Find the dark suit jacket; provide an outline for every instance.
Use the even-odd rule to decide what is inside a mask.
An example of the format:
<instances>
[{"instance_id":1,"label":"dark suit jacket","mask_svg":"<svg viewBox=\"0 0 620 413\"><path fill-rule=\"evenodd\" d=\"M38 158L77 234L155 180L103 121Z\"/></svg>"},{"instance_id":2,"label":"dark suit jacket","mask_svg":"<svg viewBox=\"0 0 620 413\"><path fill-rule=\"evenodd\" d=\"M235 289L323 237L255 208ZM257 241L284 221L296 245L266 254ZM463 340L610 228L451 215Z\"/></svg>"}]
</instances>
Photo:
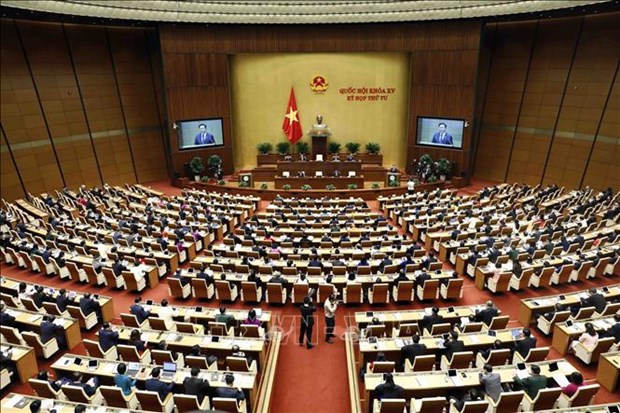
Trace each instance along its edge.
<instances>
[{"instance_id":1,"label":"dark suit jacket","mask_svg":"<svg viewBox=\"0 0 620 413\"><path fill-rule=\"evenodd\" d=\"M2 312L1 314L0 312L0 325L11 327L16 327L15 318L13 316L6 312Z\"/></svg>"},{"instance_id":2,"label":"dark suit jacket","mask_svg":"<svg viewBox=\"0 0 620 413\"><path fill-rule=\"evenodd\" d=\"M406 345L401 348L401 365L404 365L405 359L409 359L412 364L414 361L415 357L425 354L426 350L426 346L424 344L416 343Z\"/></svg>"},{"instance_id":3,"label":"dark suit jacket","mask_svg":"<svg viewBox=\"0 0 620 413\"><path fill-rule=\"evenodd\" d=\"M145 310L142 306L138 304L135 304L130 307L130 313L135 315L137 319L140 324L146 320L149 317L150 313Z\"/></svg>"},{"instance_id":4,"label":"dark suit jacket","mask_svg":"<svg viewBox=\"0 0 620 413\"><path fill-rule=\"evenodd\" d=\"M300 308L301 315L302 319L302 321L305 325L312 326L314 323L314 319L313 314L316 310L316 307L312 304L311 304L307 306L305 305L301 305Z\"/></svg>"},{"instance_id":5,"label":"dark suit jacket","mask_svg":"<svg viewBox=\"0 0 620 413\"><path fill-rule=\"evenodd\" d=\"M57 306L61 312L62 312L66 311L67 307L67 306L72 304L71 300L65 295L61 295L57 296L56 301Z\"/></svg>"},{"instance_id":6,"label":"dark suit jacket","mask_svg":"<svg viewBox=\"0 0 620 413\"><path fill-rule=\"evenodd\" d=\"M145 383L145 389L148 391L153 391L158 393L161 401L164 401L168 393L172 391L174 387L174 383L167 384L158 379L152 378L148 378Z\"/></svg>"},{"instance_id":7,"label":"dark suit jacket","mask_svg":"<svg viewBox=\"0 0 620 413\"><path fill-rule=\"evenodd\" d=\"M185 394L197 396L199 403L203 402L205 396L207 396L210 394L211 388L208 381L198 378L191 377L187 377L183 382Z\"/></svg>"},{"instance_id":8,"label":"dark suit jacket","mask_svg":"<svg viewBox=\"0 0 620 413\"><path fill-rule=\"evenodd\" d=\"M483 322L488 326L491 324L491 320L498 315L498 311L496 308L488 307L482 310L478 311L475 318L477 322Z\"/></svg>"},{"instance_id":9,"label":"dark suit jacket","mask_svg":"<svg viewBox=\"0 0 620 413\"><path fill-rule=\"evenodd\" d=\"M242 391L238 391L236 388L226 387L218 387L216 390L217 397L226 398L232 398L237 400L240 401L245 399L245 395Z\"/></svg>"},{"instance_id":10,"label":"dark suit jacket","mask_svg":"<svg viewBox=\"0 0 620 413\"><path fill-rule=\"evenodd\" d=\"M515 351L519 352L519 353L522 357L526 357L530 349L534 348L536 347L537 339L534 337L529 336L531 337L529 337L517 342L515 346Z\"/></svg>"},{"instance_id":11,"label":"dark suit jacket","mask_svg":"<svg viewBox=\"0 0 620 413\"><path fill-rule=\"evenodd\" d=\"M53 338L57 337L57 334L62 334L64 332L62 327L53 323L49 321L45 321L41 323L40 327L41 335L40 333L42 343L45 344Z\"/></svg>"},{"instance_id":12,"label":"dark suit jacket","mask_svg":"<svg viewBox=\"0 0 620 413\"><path fill-rule=\"evenodd\" d=\"M585 306L591 306L595 307L596 311L596 312L601 313L605 308L607 304L607 302L602 294L598 293L588 296L583 302Z\"/></svg>"},{"instance_id":13,"label":"dark suit jacket","mask_svg":"<svg viewBox=\"0 0 620 413\"><path fill-rule=\"evenodd\" d=\"M439 315L432 314L430 315L425 315L422 320L422 324L423 328L425 328L430 331L433 325L443 323L444 321L443 317Z\"/></svg>"},{"instance_id":14,"label":"dark suit jacket","mask_svg":"<svg viewBox=\"0 0 620 413\"><path fill-rule=\"evenodd\" d=\"M455 352L460 352L464 351L464 342L460 340L452 341L451 339L450 341L446 341L444 345L445 347L445 354L449 361L450 360Z\"/></svg>"},{"instance_id":15,"label":"dark suit jacket","mask_svg":"<svg viewBox=\"0 0 620 413\"><path fill-rule=\"evenodd\" d=\"M432 139L432 143L434 143L448 145L452 146L453 144L453 140L452 135L447 132L444 132L444 135L442 139L441 134L440 132L436 132L433 136Z\"/></svg>"},{"instance_id":16,"label":"dark suit jacket","mask_svg":"<svg viewBox=\"0 0 620 413\"><path fill-rule=\"evenodd\" d=\"M387 387L385 383L380 383L375 389L376 398L380 400L384 399L403 398L405 392L403 387L398 385L394 385L394 387Z\"/></svg>"},{"instance_id":17,"label":"dark suit jacket","mask_svg":"<svg viewBox=\"0 0 620 413\"><path fill-rule=\"evenodd\" d=\"M79 305L81 309L85 316L87 316L92 313L98 310L100 307L99 303L95 300L91 298L82 298L80 301Z\"/></svg>"},{"instance_id":18,"label":"dark suit jacket","mask_svg":"<svg viewBox=\"0 0 620 413\"><path fill-rule=\"evenodd\" d=\"M104 352L118 344L119 333L108 329L101 329L99 332L99 343L101 347Z\"/></svg>"}]
</instances>

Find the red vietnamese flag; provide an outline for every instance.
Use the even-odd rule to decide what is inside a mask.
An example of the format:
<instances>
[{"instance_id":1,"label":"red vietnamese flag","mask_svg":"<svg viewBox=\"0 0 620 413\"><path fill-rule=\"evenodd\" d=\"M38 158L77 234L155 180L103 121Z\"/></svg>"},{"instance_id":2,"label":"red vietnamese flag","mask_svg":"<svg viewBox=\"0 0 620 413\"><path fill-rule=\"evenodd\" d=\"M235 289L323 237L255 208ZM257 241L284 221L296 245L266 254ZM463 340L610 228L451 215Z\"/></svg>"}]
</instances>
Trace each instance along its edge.
<instances>
[{"instance_id":1,"label":"red vietnamese flag","mask_svg":"<svg viewBox=\"0 0 620 413\"><path fill-rule=\"evenodd\" d=\"M293 87L291 87L291 91L287 108L283 123L282 128L290 143L295 144L303 135L297 108L295 96Z\"/></svg>"}]
</instances>

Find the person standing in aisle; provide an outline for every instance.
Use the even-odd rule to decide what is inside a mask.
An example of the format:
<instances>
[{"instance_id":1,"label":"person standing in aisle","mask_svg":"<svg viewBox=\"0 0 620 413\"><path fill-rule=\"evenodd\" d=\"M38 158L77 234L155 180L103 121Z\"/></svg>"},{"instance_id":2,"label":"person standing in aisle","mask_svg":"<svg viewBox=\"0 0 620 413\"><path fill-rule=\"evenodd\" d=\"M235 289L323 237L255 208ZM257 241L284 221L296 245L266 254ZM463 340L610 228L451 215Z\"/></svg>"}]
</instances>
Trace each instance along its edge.
<instances>
[{"instance_id":1,"label":"person standing in aisle","mask_svg":"<svg viewBox=\"0 0 620 413\"><path fill-rule=\"evenodd\" d=\"M333 333L335 326L336 321L335 317L338 304L336 294L332 294L325 302L324 306L326 329L326 334L325 341L330 344L334 343L333 342L332 338L336 336Z\"/></svg>"},{"instance_id":2,"label":"person standing in aisle","mask_svg":"<svg viewBox=\"0 0 620 413\"><path fill-rule=\"evenodd\" d=\"M314 318L313 314L316 310L316 307L312 304L309 296L306 296L303 303L300 307L301 317L299 343L300 346L303 346L304 336L306 337L306 345L308 349L312 349L314 346L311 342L312 336L312 332L314 324Z\"/></svg>"}]
</instances>

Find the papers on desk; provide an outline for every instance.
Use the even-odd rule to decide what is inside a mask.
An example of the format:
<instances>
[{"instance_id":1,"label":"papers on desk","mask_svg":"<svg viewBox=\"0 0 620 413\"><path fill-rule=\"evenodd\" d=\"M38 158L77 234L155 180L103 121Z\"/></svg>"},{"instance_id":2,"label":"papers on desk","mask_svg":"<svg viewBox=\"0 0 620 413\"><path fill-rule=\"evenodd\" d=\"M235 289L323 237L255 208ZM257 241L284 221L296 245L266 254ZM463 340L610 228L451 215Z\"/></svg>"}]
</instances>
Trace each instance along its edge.
<instances>
[{"instance_id":1,"label":"papers on desk","mask_svg":"<svg viewBox=\"0 0 620 413\"><path fill-rule=\"evenodd\" d=\"M438 348L443 349L445 348L444 344L445 340L441 339L440 339L436 341Z\"/></svg>"},{"instance_id":2,"label":"papers on desk","mask_svg":"<svg viewBox=\"0 0 620 413\"><path fill-rule=\"evenodd\" d=\"M515 375L521 379L525 379L525 378L529 377L529 372L525 369L523 370L516 370L516 374Z\"/></svg>"},{"instance_id":3,"label":"papers on desk","mask_svg":"<svg viewBox=\"0 0 620 413\"><path fill-rule=\"evenodd\" d=\"M28 318L29 322L33 322L33 323L41 319L43 317L40 315L38 315L34 314L36 315L32 315Z\"/></svg>"},{"instance_id":4,"label":"papers on desk","mask_svg":"<svg viewBox=\"0 0 620 413\"><path fill-rule=\"evenodd\" d=\"M14 395L14 396L10 398L7 402L3 403L3 406L6 408L16 408L16 405L21 402L24 398L22 395Z\"/></svg>"},{"instance_id":5,"label":"papers on desk","mask_svg":"<svg viewBox=\"0 0 620 413\"><path fill-rule=\"evenodd\" d=\"M469 337L472 343L476 344L480 342L480 341L477 335L473 334L475 335L470 335Z\"/></svg>"},{"instance_id":6,"label":"papers on desk","mask_svg":"<svg viewBox=\"0 0 620 413\"><path fill-rule=\"evenodd\" d=\"M557 373L552 376L552 377L557 384L561 387L566 387L569 383L568 379L562 374L558 373Z\"/></svg>"},{"instance_id":7,"label":"papers on desk","mask_svg":"<svg viewBox=\"0 0 620 413\"><path fill-rule=\"evenodd\" d=\"M614 324L610 323L607 319L598 319L591 322L593 323L595 327L602 329L606 329L605 330L612 326Z\"/></svg>"},{"instance_id":8,"label":"papers on desk","mask_svg":"<svg viewBox=\"0 0 620 413\"><path fill-rule=\"evenodd\" d=\"M426 377L419 375L415 375L417 376L414 376L419 386L424 388L429 386L429 383Z\"/></svg>"},{"instance_id":9,"label":"papers on desk","mask_svg":"<svg viewBox=\"0 0 620 413\"><path fill-rule=\"evenodd\" d=\"M116 373L117 368L117 364L112 362L110 363L105 363L103 367L103 372L111 374Z\"/></svg>"},{"instance_id":10,"label":"papers on desk","mask_svg":"<svg viewBox=\"0 0 620 413\"><path fill-rule=\"evenodd\" d=\"M46 399L41 401L41 411L51 411L54 407L54 400L52 399Z\"/></svg>"},{"instance_id":11,"label":"papers on desk","mask_svg":"<svg viewBox=\"0 0 620 413\"><path fill-rule=\"evenodd\" d=\"M171 342L169 341L174 341L176 338L177 337L176 334L172 333L169 333L166 337L166 341Z\"/></svg>"},{"instance_id":12,"label":"papers on desk","mask_svg":"<svg viewBox=\"0 0 620 413\"><path fill-rule=\"evenodd\" d=\"M458 375L450 378L453 384L457 387L462 387L465 385L461 376Z\"/></svg>"},{"instance_id":13,"label":"papers on desk","mask_svg":"<svg viewBox=\"0 0 620 413\"><path fill-rule=\"evenodd\" d=\"M63 319L56 318L55 320L54 318L53 324L58 325L62 327L64 327L66 324L67 320L63 320Z\"/></svg>"},{"instance_id":14,"label":"papers on desk","mask_svg":"<svg viewBox=\"0 0 620 413\"><path fill-rule=\"evenodd\" d=\"M432 315L432 308L428 307L425 307L424 310L425 315L430 315L428 316Z\"/></svg>"},{"instance_id":15,"label":"papers on desk","mask_svg":"<svg viewBox=\"0 0 620 413\"><path fill-rule=\"evenodd\" d=\"M460 322L462 326L464 326L468 325L471 321L469 317L460 317Z\"/></svg>"}]
</instances>

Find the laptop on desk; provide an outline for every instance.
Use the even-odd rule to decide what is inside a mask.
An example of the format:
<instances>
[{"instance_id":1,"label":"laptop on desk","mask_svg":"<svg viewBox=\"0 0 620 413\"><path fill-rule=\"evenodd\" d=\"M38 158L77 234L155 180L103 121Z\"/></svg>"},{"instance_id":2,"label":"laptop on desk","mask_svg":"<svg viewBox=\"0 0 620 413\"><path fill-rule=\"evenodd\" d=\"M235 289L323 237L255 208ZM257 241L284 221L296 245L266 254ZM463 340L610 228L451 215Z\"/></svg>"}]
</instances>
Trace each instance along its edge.
<instances>
[{"instance_id":1,"label":"laptop on desk","mask_svg":"<svg viewBox=\"0 0 620 413\"><path fill-rule=\"evenodd\" d=\"M127 375L131 377L134 377L139 371L141 367L139 363L133 362L129 362L127 368Z\"/></svg>"},{"instance_id":2,"label":"laptop on desk","mask_svg":"<svg viewBox=\"0 0 620 413\"><path fill-rule=\"evenodd\" d=\"M161 374L162 379L172 379L175 375L177 370L177 366L176 363L170 362L164 362L163 365L163 369L162 376Z\"/></svg>"}]
</instances>

